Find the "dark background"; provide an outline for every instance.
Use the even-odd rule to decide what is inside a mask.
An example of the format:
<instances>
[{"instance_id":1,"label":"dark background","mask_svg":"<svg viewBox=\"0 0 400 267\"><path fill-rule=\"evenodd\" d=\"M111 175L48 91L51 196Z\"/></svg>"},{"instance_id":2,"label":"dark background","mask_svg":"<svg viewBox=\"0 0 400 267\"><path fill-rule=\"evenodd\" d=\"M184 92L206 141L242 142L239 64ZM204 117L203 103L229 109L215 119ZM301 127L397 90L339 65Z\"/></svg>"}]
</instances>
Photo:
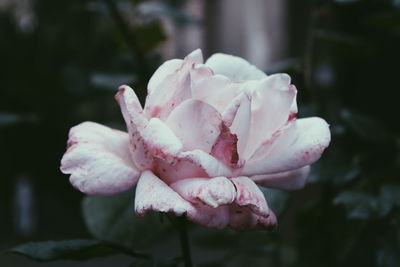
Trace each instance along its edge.
<instances>
[{"instance_id":1,"label":"dark background","mask_svg":"<svg viewBox=\"0 0 400 267\"><path fill-rule=\"evenodd\" d=\"M119 85L126 83L133 87L143 102L147 80L161 62L171 57L180 57L200 46L206 58L214 52L226 52L249 58L254 51L243 36L258 36L264 32L269 39L256 45L258 51L269 51L272 56L260 59L258 66L268 73L289 72L298 90L300 117L321 116L331 124L332 142L320 161L315 165L306 188L300 191L287 193L275 190L267 193L267 199L278 213L280 226L275 233L257 232L237 233L230 230L218 231L191 226L190 234L197 266L332 266L400 266L400 187L399 182L400 160L400 140L398 84L400 55L400 1L393 0L325 1L299 0L276 1L242 1L251 9L246 13L234 5L238 1L163 1L7 0L0 0L0 250L28 241L97 238L121 243L137 250L149 252L161 259L180 255L177 237L168 222L150 215L147 222L128 215L114 215L128 220L117 226L117 233L95 229L91 222L108 208L113 210L115 202L99 198L87 198L83 214L81 202L83 195L69 186L68 177L59 172L60 160L64 151L69 127L88 120L123 129L122 117L113 98ZM62 261L47 263L43 266L128 266L132 260L126 256L113 256L84 262ZM0 266L40 266L17 255L1 254ZM143 229L124 236L125 227ZM278 8L285 16L271 21ZM150 3L154 9L139 8ZM262 21L265 16L265 26L251 20ZM119 198L133 199L130 193ZM262 10L252 17L252 10ZM102 202L112 203L103 209Z\"/></svg>"}]
</instances>

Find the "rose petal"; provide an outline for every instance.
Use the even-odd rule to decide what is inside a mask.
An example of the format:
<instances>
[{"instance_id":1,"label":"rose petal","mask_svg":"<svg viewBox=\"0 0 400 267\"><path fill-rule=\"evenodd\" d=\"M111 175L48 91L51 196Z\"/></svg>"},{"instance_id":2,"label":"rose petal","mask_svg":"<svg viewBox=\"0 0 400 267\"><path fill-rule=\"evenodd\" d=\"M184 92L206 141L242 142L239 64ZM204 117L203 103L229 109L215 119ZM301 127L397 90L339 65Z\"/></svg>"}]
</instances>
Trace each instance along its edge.
<instances>
[{"instance_id":1,"label":"rose petal","mask_svg":"<svg viewBox=\"0 0 400 267\"><path fill-rule=\"evenodd\" d=\"M156 118L152 118L149 122L147 126L143 131L143 140L152 156L164 159L165 160L170 163L174 162L179 151L181 151L183 146L181 142L174 133L165 123L160 120Z\"/></svg>"},{"instance_id":2,"label":"rose petal","mask_svg":"<svg viewBox=\"0 0 400 267\"><path fill-rule=\"evenodd\" d=\"M183 63L183 60L179 59L173 59L165 62L157 69L150 79L147 87L148 93L149 94L155 93L157 91L155 90L160 90L162 89L161 84L167 76L171 75L181 67Z\"/></svg>"},{"instance_id":3,"label":"rose petal","mask_svg":"<svg viewBox=\"0 0 400 267\"><path fill-rule=\"evenodd\" d=\"M170 184L177 181L188 178L203 177L216 177L221 176L228 177L232 176L232 171L226 166L221 162L212 156L205 152L200 150L193 150L191 151L181 152L175 155L176 158L173 164L170 164L164 160L157 160L155 165L157 172L160 176L166 183Z\"/></svg>"},{"instance_id":4,"label":"rose petal","mask_svg":"<svg viewBox=\"0 0 400 267\"><path fill-rule=\"evenodd\" d=\"M230 217L229 226L234 229L237 230L243 231L244 230L248 230L256 227L258 223L259 216L258 216L248 209L249 208L238 206L240 205L232 204L234 205L230 205L229 210Z\"/></svg>"},{"instance_id":5,"label":"rose petal","mask_svg":"<svg viewBox=\"0 0 400 267\"><path fill-rule=\"evenodd\" d=\"M255 90L253 90L251 97L251 123L249 131L250 131L246 148L241 156L244 161L250 158L259 146L265 141L271 138L272 134L282 127L288 120L291 106L296 95L296 88L290 85L290 77L285 74L274 74L261 81Z\"/></svg>"},{"instance_id":6,"label":"rose petal","mask_svg":"<svg viewBox=\"0 0 400 267\"><path fill-rule=\"evenodd\" d=\"M232 182L228 178L222 177L216 177L211 179L205 178L200 178L184 179L170 185L170 187L180 194L184 199L193 203L203 203L215 208L221 205L231 204L235 200L236 194L236 190Z\"/></svg>"},{"instance_id":7,"label":"rose petal","mask_svg":"<svg viewBox=\"0 0 400 267\"><path fill-rule=\"evenodd\" d=\"M206 62L205 64L213 70L215 74L221 74L229 78L234 81L253 80L260 80L268 76L259 69L242 58L230 55L220 53L216 53L211 56Z\"/></svg>"},{"instance_id":8,"label":"rose petal","mask_svg":"<svg viewBox=\"0 0 400 267\"><path fill-rule=\"evenodd\" d=\"M243 175L249 176L275 173L300 168L313 163L319 159L325 148L329 145L330 137L329 125L323 119L316 117L310 117L312 118L300 119L292 122L271 140L264 143L248 161L240 172Z\"/></svg>"},{"instance_id":9,"label":"rose petal","mask_svg":"<svg viewBox=\"0 0 400 267\"><path fill-rule=\"evenodd\" d=\"M190 203L184 200L179 194L174 191L166 184L156 176L150 171L144 171L140 177L136 188L135 205L135 211L138 215L143 216L147 211L152 210L162 212L174 212L177 216L181 215L189 210L193 208Z\"/></svg>"},{"instance_id":10,"label":"rose petal","mask_svg":"<svg viewBox=\"0 0 400 267\"><path fill-rule=\"evenodd\" d=\"M229 206L220 206L216 208L211 207L207 205L200 203L196 203L198 204L193 204L194 208L189 211L186 216L190 220L200 225L205 227L221 229L227 226L229 222Z\"/></svg>"},{"instance_id":11,"label":"rose petal","mask_svg":"<svg viewBox=\"0 0 400 267\"><path fill-rule=\"evenodd\" d=\"M310 171L310 166L308 165L301 168L284 172L274 173L272 174L258 175L250 177L254 182L261 186L280 189L285 190L296 190L300 189L304 187L308 176Z\"/></svg>"},{"instance_id":12,"label":"rose petal","mask_svg":"<svg viewBox=\"0 0 400 267\"><path fill-rule=\"evenodd\" d=\"M151 118L155 117L164 120L167 118L171 111L183 101L192 97L191 80L195 75L192 78L190 74L196 64L200 64L203 62L201 50L198 49L189 54L183 61L181 66L177 70L170 74L165 76L159 75L153 79L151 86L155 84L158 85L156 88L152 89L152 93L147 96L145 110L147 117ZM160 80L156 80L158 76Z\"/></svg>"},{"instance_id":13,"label":"rose petal","mask_svg":"<svg viewBox=\"0 0 400 267\"><path fill-rule=\"evenodd\" d=\"M211 155L216 158L227 166L234 169L238 168L238 164L239 158L237 150L237 145L238 139L236 135L231 133L228 127L222 124L221 131L211 150Z\"/></svg>"},{"instance_id":14,"label":"rose petal","mask_svg":"<svg viewBox=\"0 0 400 267\"><path fill-rule=\"evenodd\" d=\"M228 108L224 111L223 115L223 119L226 125L230 127L230 131L237 136L238 140L237 145L237 149L239 160L238 166L241 166L244 160L240 157L244 154L249 137L249 132L251 120L251 99L247 92L241 92L232 102Z\"/></svg>"},{"instance_id":15,"label":"rose petal","mask_svg":"<svg viewBox=\"0 0 400 267\"><path fill-rule=\"evenodd\" d=\"M242 207L235 204L234 205L230 205L229 210L230 217L229 226L234 229L239 231L243 231L253 229L258 229L274 230L277 225L277 219L275 214L271 211L268 217L259 216L254 213L246 207Z\"/></svg>"},{"instance_id":16,"label":"rose petal","mask_svg":"<svg viewBox=\"0 0 400 267\"><path fill-rule=\"evenodd\" d=\"M252 180L247 177L237 177L230 180L235 184L236 190L236 194L235 203L242 207L247 207L253 212L258 215L265 217L269 216L269 209L266 201L264 195L258 187Z\"/></svg>"},{"instance_id":17,"label":"rose petal","mask_svg":"<svg viewBox=\"0 0 400 267\"><path fill-rule=\"evenodd\" d=\"M277 217L276 216L272 210L270 210L270 215L267 217L265 217L259 216L258 221L258 226L263 229L269 230L273 230L276 229L277 225L278 225L277 221Z\"/></svg>"},{"instance_id":18,"label":"rose petal","mask_svg":"<svg viewBox=\"0 0 400 267\"><path fill-rule=\"evenodd\" d=\"M211 105L215 108L221 113L225 111L225 110L233 100L248 84L243 82L239 83L234 83L226 77L221 75L215 75L204 79L202 79L193 84L192 93L193 91L193 98L200 100L207 103Z\"/></svg>"},{"instance_id":19,"label":"rose petal","mask_svg":"<svg viewBox=\"0 0 400 267\"><path fill-rule=\"evenodd\" d=\"M166 123L183 143L185 151L190 150L199 149L205 152L209 153L219 135L222 122L221 116L215 108L201 101L193 99L188 99L180 104L178 107L173 110L166 121Z\"/></svg>"},{"instance_id":20,"label":"rose petal","mask_svg":"<svg viewBox=\"0 0 400 267\"><path fill-rule=\"evenodd\" d=\"M124 191L135 185L139 176L139 172L132 161L129 152L129 137L127 133L121 132L93 122L84 122L72 128L69 133L68 148L61 161L61 171L66 174L71 174L70 181L73 186L86 194L109 195Z\"/></svg>"},{"instance_id":21,"label":"rose petal","mask_svg":"<svg viewBox=\"0 0 400 267\"><path fill-rule=\"evenodd\" d=\"M120 106L123 116L127 126L130 137L130 146L129 146L132 157L133 160L140 169L151 169L153 162L153 157L148 153L148 149L145 144L143 140L142 133L148 123L147 118L143 115L143 110L137 97L133 90L128 86L125 85L120 87L118 92L115 97Z\"/></svg>"}]
</instances>

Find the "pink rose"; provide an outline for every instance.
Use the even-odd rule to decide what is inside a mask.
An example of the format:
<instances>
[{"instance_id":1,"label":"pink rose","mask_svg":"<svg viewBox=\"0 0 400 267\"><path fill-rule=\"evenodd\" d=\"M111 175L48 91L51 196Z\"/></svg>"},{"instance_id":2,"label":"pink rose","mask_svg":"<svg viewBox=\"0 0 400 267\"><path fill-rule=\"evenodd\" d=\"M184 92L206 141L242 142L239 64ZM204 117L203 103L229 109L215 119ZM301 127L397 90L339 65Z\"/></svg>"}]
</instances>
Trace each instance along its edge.
<instances>
[{"instance_id":1,"label":"pink rose","mask_svg":"<svg viewBox=\"0 0 400 267\"><path fill-rule=\"evenodd\" d=\"M302 188L310 169L309 165L318 160L330 141L330 131L327 123L319 117L297 119L296 89L286 74L267 75L241 58L223 54L213 54L204 65L201 50L196 50L182 60L178 59L169 60L160 66L149 81L146 105L142 108L133 90L127 86L121 86L116 96L128 129L128 134L93 122L85 122L72 128L69 133L68 148L61 162L61 171L70 175L70 183L85 194L110 195L124 191L136 185L135 211L140 216L151 210L185 215L188 219L203 226L221 228L228 226L242 230L256 227L273 228L277 223L275 215L269 208L263 194L257 185L290 190Z\"/></svg>"}]
</instances>

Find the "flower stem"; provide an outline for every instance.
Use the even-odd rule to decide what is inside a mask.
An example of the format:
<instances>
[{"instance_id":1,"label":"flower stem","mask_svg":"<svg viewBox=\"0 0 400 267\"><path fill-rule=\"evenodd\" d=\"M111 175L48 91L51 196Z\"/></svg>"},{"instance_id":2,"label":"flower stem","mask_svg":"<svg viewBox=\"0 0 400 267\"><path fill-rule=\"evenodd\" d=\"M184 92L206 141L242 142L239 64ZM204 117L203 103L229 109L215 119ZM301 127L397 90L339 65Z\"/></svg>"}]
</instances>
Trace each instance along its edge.
<instances>
[{"instance_id":1,"label":"flower stem","mask_svg":"<svg viewBox=\"0 0 400 267\"><path fill-rule=\"evenodd\" d=\"M180 238L181 248L182 252L182 256L184 260L184 266L187 267L193 267L192 259L191 256L191 252L186 225L186 221L184 217L181 217L177 218L177 224L179 232Z\"/></svg>"}]
</instances>

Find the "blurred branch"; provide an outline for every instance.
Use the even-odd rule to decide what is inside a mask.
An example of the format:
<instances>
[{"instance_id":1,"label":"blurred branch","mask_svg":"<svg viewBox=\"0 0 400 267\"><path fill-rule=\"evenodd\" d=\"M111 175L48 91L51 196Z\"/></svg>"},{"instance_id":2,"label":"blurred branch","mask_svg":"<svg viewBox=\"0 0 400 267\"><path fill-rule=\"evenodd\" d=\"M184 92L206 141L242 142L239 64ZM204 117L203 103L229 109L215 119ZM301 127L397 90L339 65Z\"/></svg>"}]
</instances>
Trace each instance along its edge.
<instances>
[{"instance_id":1,"label":"blurred branch","mask_svg":"<svg viewBox=\"0 0 400 267\"><path fill-rule=\"evenodd\" d=\"M116 25L119 29L122 35L130 49L134 57L138 62L139 67L137 70L141 76L146 79L149 74L149 68L143 52L142 52L139 44L136 39L134 33L130 29L128 25L124 20L122 15L119 11L116 2L113 0L104 0L114 21Z\"/></svg>"}]
</instances>

